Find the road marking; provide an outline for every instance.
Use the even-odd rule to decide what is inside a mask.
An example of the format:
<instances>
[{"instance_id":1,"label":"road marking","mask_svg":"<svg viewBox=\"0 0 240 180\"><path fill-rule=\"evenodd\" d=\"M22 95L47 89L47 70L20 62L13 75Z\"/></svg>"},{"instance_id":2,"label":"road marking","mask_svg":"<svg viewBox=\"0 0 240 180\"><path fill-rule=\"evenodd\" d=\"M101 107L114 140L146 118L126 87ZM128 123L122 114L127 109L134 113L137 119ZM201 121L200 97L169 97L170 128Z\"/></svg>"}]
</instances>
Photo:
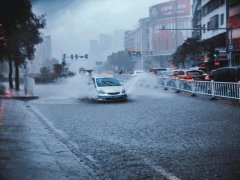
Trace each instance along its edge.
<instances>
[{"instance_id":1,"label":"road marking","mask_svg":"<svg viewBox=\"0 0 240 180\"><path fill-rule=\"evenodd\" d=\"M170 180L179 180L181 179L168 172L160 166L156 165L154 165L148 161L146 161L147 165L148 165L152 168L157 172L159 173L167 179Z\"/></svg>"},{"instance_id":2,"label":"road marking","mask_svg":"<svg viewBox=\"0 0 240 180\"><path fill-rule=\"evenodd\" d=\"M154 170L158 172L162 175L169 180L181 180L179 178L168 172L161 167L156 165L150 165Z\"/></svg>"}]
</instances>

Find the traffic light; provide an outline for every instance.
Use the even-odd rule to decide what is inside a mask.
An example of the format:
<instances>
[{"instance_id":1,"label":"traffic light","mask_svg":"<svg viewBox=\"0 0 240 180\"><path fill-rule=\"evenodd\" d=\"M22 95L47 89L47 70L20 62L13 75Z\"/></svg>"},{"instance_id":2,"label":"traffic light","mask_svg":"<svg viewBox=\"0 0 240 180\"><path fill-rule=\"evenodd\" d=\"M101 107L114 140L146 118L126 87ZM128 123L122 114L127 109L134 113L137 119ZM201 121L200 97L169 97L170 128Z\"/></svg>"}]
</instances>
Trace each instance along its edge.
<instances>
[{"instance_id":1,"label":"traffic light","mask_svg":"<svg viewBox=\"0 0 240 180\"><path fill-rule=\"evenodd\" d=\"M73 59L73 54L71 54L71 59Z\"/></svg>"},{"instance_id":2,"label":"traffic light","mask_svg":"<svg viewBox=\"0 0 240 180\"><path fill-rule=\"evenodd\" d=\"M76 53L75 58L78 59L78 55Z\"/></svg>"},{"instance_id":3,"label":"traffic light","mask_svg":"<svg viewBox=\"0 0 240 180\"><path fill-rule=\"evenodd\" d=\"M86 53L85 58L88 59L88 54L87 55Z\"/></svg>"}]
</instances>

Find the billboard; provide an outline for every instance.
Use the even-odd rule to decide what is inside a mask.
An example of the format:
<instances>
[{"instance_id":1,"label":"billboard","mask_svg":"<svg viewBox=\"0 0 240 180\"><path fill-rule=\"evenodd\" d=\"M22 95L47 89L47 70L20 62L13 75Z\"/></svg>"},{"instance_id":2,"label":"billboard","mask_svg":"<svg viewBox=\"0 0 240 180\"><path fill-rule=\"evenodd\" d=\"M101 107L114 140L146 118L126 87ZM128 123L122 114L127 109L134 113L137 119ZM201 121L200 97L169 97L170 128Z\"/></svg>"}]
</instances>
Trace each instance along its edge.
<instances>
[{"instance_id":1,"label":"billboard","mask_svg":"<svg viewBox=\"0 0 240 180\"><path fill-rule=\"evenodd\" d=\"M149 13L150 19L157 19L172 18L176 16L178 17L181 16L189 16L191 13L191 9L190 0L178 0L174 1L168 2L158 4L151 7L150 6ZM177 5L177 9L176 7Z\"/></svg>"}]
</instances>

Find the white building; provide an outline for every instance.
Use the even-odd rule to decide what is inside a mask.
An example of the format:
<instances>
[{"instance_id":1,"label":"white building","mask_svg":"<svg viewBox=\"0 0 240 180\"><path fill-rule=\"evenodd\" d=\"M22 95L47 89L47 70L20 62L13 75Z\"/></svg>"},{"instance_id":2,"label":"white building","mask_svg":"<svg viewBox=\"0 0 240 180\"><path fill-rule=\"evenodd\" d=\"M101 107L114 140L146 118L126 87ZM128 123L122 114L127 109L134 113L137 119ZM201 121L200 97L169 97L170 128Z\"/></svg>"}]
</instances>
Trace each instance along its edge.
<instances>
[{"instance_id":1,"label":"white building","mask_svg":"<svg viewBox=\"0 0 240 180\"><path fill-rule=\"evenodd\" d=\"M202 40L211 38L227 31L224 29L216 29L219 28L226 28L226 20L227 15L226 8L226 0L202 0L201 7L202 5L202 16L201 23L203 28L212 28L215 30L203 30L202 35Z\"/></svg>"}]
</instances>

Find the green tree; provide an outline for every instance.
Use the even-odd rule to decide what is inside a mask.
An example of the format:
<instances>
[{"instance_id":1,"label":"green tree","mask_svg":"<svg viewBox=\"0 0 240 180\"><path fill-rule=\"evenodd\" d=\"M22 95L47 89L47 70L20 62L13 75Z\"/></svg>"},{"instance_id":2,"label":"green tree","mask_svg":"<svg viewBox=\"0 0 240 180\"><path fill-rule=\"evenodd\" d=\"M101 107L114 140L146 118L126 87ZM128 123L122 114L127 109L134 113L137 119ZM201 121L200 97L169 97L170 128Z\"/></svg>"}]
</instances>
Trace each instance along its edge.
<instances>
[{"instance_id":1,"label":"green tree","mask_svg":"<svg viewBox=\"0 0 240 180\"><path fill-rule=\"evenodd\" d=\"M12 60L15 64L15 89L19 91L19 66L24 63L26 59L32 60L34 58L34 54L35 50L34 46L42 41L41 35L40 33L40 29L44 28L45 24L44 16L37 17L32 11L31 1L27 0L3 0L6 4L2 2L1 8L2 12L1 13L5 12L4 16L8 16L4 19L1 18L0 25L1 23L5 31L5 46L0 48L0 58L4 60L9 60L9 70L10 68L9 77L9 83L11 89L12 87ZM17 12L12 12L12 7L15 11Z\"/></svg>"}]
</instances>

